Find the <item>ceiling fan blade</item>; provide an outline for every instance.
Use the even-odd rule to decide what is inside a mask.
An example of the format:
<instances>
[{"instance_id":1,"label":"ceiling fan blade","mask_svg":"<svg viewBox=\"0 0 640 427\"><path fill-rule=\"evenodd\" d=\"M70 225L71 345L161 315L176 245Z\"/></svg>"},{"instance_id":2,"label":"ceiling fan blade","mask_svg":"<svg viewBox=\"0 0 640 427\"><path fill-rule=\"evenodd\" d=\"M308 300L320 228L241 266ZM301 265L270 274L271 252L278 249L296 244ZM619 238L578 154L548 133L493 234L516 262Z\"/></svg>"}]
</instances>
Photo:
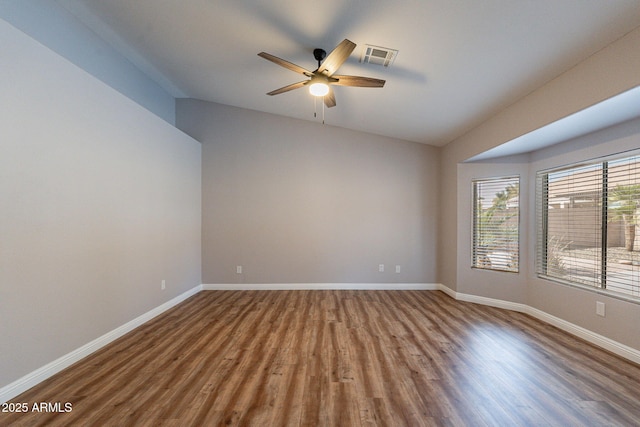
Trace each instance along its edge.
<instances>
[{"instance_id":1,"label":"ceiling fan blade","mask_svg":"<svg viewBox=\"0 0 640 427\"><path fill-rule=\"evenodd\" d=\"M295 72L311 77L313 74L312 72L304 68L292 63L272 55L265 52L261 52L257 55L272 62L283 67Z\"/></svg>"},{"instance_id":2,"label":"ceiling fan blade","mask_svg":"<svg viewBox=\"0 0 640 427\"><path fill-rule=\"evenodd\" d=\"M334 75L331 77L337 79L337 81L330 83L338 86L367 87L383 87L385 83L385 80L378 79L366 77L357 76L341 75Z\"/></svg>"},{"instance_id":3,"label":"ceiling fan blade","mask_svg":"<svg viewBox=\"0 0 640 427\"><path fill-rule=\"evenodd\" d=\"M357 45L346 38L329 54L318 69L317 71L331 77L350 55Z\"/></svg>"},{"instance_id":4,"label":"ceiling fan blade","mask_svg":"<svg viewBox=\"0 0 640 427\"><path fill-rule=\"evenodd\" d=\"M336 104L335 95L333 90L330 86L329 88L329 92L324 97L324 102L326 107L329 108L336 106Z\"/></svg>"},{"instance_id":5,"label":"ceiling fan blade","mask_svg":"<svg viewBox=\"0 0 640 427\"><path fill-rule=\"evenodd\" d=\"M303 81L291 84L267 93L267 95L271 95L271 96L279 94L293 90L305 86L310 81L306 80L304 81Z\"/></svg>"}]
</instances>

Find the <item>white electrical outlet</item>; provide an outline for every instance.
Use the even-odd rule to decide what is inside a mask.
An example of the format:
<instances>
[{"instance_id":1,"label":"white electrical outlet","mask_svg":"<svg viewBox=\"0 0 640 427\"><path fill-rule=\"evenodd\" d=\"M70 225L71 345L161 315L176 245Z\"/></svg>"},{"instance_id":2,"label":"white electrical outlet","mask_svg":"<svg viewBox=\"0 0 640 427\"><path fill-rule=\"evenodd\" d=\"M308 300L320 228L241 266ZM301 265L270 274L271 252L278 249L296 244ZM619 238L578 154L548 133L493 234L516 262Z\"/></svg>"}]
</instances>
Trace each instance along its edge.
<instances>
[{"instance_id":1,"label":"white electrical outlet","mask_svg":"<svg viewBox=\"0 0 640 427\"><path fill-rule=\"evenodd\" d=\"M242 274L242 267L243 266L239 265L237 266L236 267L236 273L238 274Z\"/></svg>"},{"instance_id":2,"label":"white electrical outlet","mask_svg":"<svg viewBox=\"0 0 640 427\"><path fill-rule=\"evenodd\" d=\"M396 265L395 267L395 271L396 273L400 273L401 271L401 267L400 265Z\"/></svg>"},{"instance_id":3,"label":"white electrical outlet","mask_svg":"<svg viewBox=\"0 0 640 427\"><path fill-rule=\"evenodd\" d=\"M166 288L166 280L163 279L161 283L161 290L165 290Z\"/></svg>"},{"instance_id":4,"label":"white electrical outlet","mask_svg":"<svg viewBox=\"0 0 640 427\"><path fill-rule=\"evenodd\" d=\"M379 272L384 272L384 264L379 264Z\"/></svg>"},{"instance_id":5,"label":"white electrical outlet","mask_svg":"<svg viewBox=\"0 0 640 427\"><path fill-rule=\"evenodd\" d=\"M603 302L597 301L596 304L596 314L600 316L605 317L605 303Z\"/></svg>"}]
</instances>

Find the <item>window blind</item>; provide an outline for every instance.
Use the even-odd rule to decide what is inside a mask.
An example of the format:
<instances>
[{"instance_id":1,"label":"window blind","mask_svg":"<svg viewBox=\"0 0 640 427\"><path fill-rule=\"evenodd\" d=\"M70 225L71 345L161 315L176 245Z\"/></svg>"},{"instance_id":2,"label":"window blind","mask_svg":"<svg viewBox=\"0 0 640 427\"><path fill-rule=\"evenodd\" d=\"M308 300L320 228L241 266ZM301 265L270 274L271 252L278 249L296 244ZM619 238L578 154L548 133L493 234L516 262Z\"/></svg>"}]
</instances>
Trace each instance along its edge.
<instances>
[{"instance_id":1,"label":"window blind","mask_svg":"<svg viewBox=\"0 0 640 427\"><path fill-rule=\"evenodd\" d=\"M476 268L517 272L519 268L519 177L486 179L473 181L473 230L472 253L472 267Z\"/></svg>"},{"instance_id":2,"label":"window blind","mask_svg":"<svg viewBox=\"0 0 640 427\"><path fill-rule=\"evenodd\" d=\"M605 287L610 291L640 297L640 235L637 236L638 210L640 202L640 156L607 162L607 242L605 263L606 275Z\"/></svg>"},{"instance_id":3,"label":"window blind","mask_svg":"<svg viewBox=\"0 0 640 427\"><path fill-rule=\"evenodd\" d=\"M549 276L593 286L599 286L601 277L600 252L602 235L601 228L602 170L600 165L589 165L564 171L549 173L546 177L546 192L543 196L546 202L545 222L546 238L546 256L542 263L544 273Z\"/></svg>"},{"instance_id":4,"label":"window blind","mask_svg":"<svg viewBox=\"0 0 640 427\"><path fill-rule=\"evenodd\" d=\"M595 162L562 170L538 173L536 199L537 221L537 271L541 276L584 286L588 286L633 296L640 296L640 245L636 244L635 231L638 217L637 212L640 202L640 156L607 161Z\"/></svg>"}]
</instances>

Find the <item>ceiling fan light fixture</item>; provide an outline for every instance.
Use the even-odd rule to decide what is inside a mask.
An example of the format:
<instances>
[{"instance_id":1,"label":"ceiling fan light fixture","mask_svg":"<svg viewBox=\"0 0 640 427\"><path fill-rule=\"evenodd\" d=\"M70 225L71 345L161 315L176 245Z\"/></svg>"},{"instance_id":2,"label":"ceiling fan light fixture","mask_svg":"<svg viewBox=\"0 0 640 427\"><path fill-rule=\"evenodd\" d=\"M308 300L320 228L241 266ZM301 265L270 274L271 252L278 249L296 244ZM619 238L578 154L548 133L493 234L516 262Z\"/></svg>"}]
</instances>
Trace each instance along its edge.
<instances>
[{"instance_id":1,"label":"ceiling fan light fixture","mask_svg":"<svg viewBox=\"0 0 640 427\"><path fill-rule=\"evenodd\" d=\"M311 83L309 87L309 91L313 96L322 97L328 94L329 92L329 87L327 83L325 82L320 81L316 81L312 83Z\"/></svg>"},{"instance_id":2,"label":"ceiling fan light fixture","mask_svg":"<svg viewBox=\"0 0 640 427\"><path fill-rule=\"evenodd\" d=\"M323 98L323 105L329 108L336 106L335 94L328 85L360 87L381 88L385 85L385 80L367 77L347 75L336 75L335 73L349 57L357 45L348 39L344 39L327 56L325 51L321 49L314 49L314 57L318 62L318 67L315 71L311 71L265 52L258 53L259 56L287 69L303 75L310 79L287 85L266 94L270 96L276 95L306 86L309 86L310 95Z\"/></svg>"}]
</instances>

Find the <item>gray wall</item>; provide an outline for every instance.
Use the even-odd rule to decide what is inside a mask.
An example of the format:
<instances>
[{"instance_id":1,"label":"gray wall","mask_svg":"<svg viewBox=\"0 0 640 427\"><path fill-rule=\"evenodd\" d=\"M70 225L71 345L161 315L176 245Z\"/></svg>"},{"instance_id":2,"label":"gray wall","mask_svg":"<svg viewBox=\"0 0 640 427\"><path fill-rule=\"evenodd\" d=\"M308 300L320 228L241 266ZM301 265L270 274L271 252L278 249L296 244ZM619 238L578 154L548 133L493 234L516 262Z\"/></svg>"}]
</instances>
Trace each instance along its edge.
<instances>
[{"instance_id":1,"label":"gray wall","mask_svg":"<svg viewBox=\"0 0 640 427\"><path fill-rule=\"evenodd\" d=\"M528 282L528 304L554 316L562 318L572 323L631 347L640 350L640 334L637 327L640 316L640 304L629 302L595 293L568 287L537 278L532 270ZM608 155L634 150L637 156L640 145L640 118L533 153L531 157L529 180L529 201L534 204L535 190L535 177L537 171L544 170ZM526 243L530 251L530 263L533 269L535 258L535 218L532 211L527 233L530 237ZM600 317L595 314L596 300L606 303L606 317Z\"/></svg>"},{"instance_id":2,"label":"gray wall","mask_svg":"<svg viewBox=\"0 0 640 427\"><path fill-rule=\"evenodd\" d=\"M204 284L272 283L435 283L437 253L436 248L439 176L438 169L438 150L432 147L309 122L195 100L178 100L176 125L203 143L203 263L203 280ZM236 265L243 265L243 274L236 274ZM386 264L384 273L378 271L378 264ZM401 273L395 273L395 265L401 265Z\"/></svg>"},{"instance_id":3,"label":"gray wall","mask_svg":"<svg viewBox=\"0 0 640 427\"><path fill-rule=\"evenodd\" d=\"M636 29L609 46L516 103L465 135L443 148L441 158L441 216L439 242L439 282L460 293L523 304L640 350L640 336L635 328L629 327L640 315L640 304L604 297L592 292L538 280L535 276L535 234L534 189L535 172L544 167L553 167L627 149L640 146L640 138L632 123L595 133L533 154L472 164L464 162L473 156L616 95L640 85L640 29ZM521 272L517 274L487 272L470 269L471 193L471 179L489 175L500 176L520 173L524 200L521 200ZM595 302L598 297L607 301L607 318L595 317ZM601 143L602 149L594 150Z\"/></svg>"},{"instance_id":4,"label":"gray wall","mask_svg":"<svg viewBox=\"0 0 640 427\"><path fill-rule=\"evenodd\" d=\"M200 284L200 183L201 147L199 143L0 19L0 51L4 59L0 70L0 295L0 388L84 345ZM166 290L161 290L161 280L166 280Z\"/></svg>"},{"instance_id":5,"label":"gray wall","mask_svg":"<svg viewBox=\"0 0 640 427\"><path fill-rule=\"evenodd\" d=\"M533 212L534 205L530 204L527 197L528 192L527 179L529 167L527 163L528 155L522 155L510 158L484 162L479 164L469 164L463 163L458 165L457 207L458 211L457 238L457 268L458 284L457 291L466 294L475 295L522 304L526 303L527 287L527 273L530 267L525 236L529 219L528 212ZM472 254L473 210L472 180L477 179L496 177L501 176L520 176L520 212L519 219L520 241L519 273L509 273L471 268Z\"/></svg>"},{"instance_id":6,"label":"gray wall","mask_svg":"<svg viewBox=\"0 0 640 427\"><path fill-rule=\"evenodd\" d=\"M639 144L637 122L598 133L522 158L468 165L466 159L640 84L640 29L633 31L442 149L251 111L191 100L178 101L177 124L205 145L200 144L8 24L0 20L1 53L6 60L0 68L0 324L0 388L202 283L441 283L459 292L522 303L639 349L640 337L632 327L640 315L639 305L540 280L534 276L533 178L535 170ZM166 120L173 122L173 98L149 82L137 69L131 69L65 11L46 1L25 3L13 0L0 4L0 15ZM470 228L469 190L472 177L520 173L529 192L522 204L522 271L515 276L470 270L469 258ZM595 299L606 298L607 318L593 317ZM236 275L236 265L243 265L244 273ZM385 264L386 272L379 273L377 264ZM159 290L164 278L168 289Z\"/></svg>"},{"instance_id":7,"label":"gray wall","mask_svg":"<svg viewBox=\"0 0 640 427\"><path fill-rule=\"evenodd\" d=\"M171 124L175 124L175 101L174 97L135 66L108 43L83 24L64 7L60 5L60 0L1 0L0 5L0 17L54 51L149 110Z\"/></svg>"},{"instance_id":8,"label":"gray wall","mask_svg":"<svg viewBox=\"0 0 640 427\"><path fill-rule=\"evenodd\" d=\"M531 93L474 129L445 146L441 154L441 189L440 210L442 221L440 225L439 246L440 261L438 281L455 290L459 287L457 258L459 253L456 243L452 244L450 239L458 234L459 223L458 219L459 211L457 203L458 187L458 164L478 154L500 145L640 85L640 48L640 28L638 28Z\"/></svg>"}]
</instances>

